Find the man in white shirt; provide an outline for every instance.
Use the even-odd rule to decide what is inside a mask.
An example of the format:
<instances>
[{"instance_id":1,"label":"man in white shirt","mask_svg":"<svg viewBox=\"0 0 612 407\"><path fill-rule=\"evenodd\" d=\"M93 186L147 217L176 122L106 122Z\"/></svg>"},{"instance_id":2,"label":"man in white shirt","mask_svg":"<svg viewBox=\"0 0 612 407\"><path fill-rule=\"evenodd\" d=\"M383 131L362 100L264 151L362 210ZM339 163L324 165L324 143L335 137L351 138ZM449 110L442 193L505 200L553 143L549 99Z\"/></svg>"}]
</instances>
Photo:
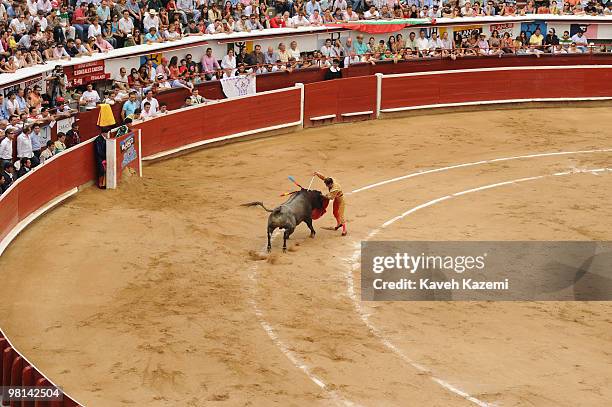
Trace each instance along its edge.
<instances>
[{"instance_id":1,"label":"man in white shirt","mask_svg":"<svg viewBox=\"0 0 612 407\"><path fill-rule=\"evenodd\" d=\"M118 27L119 31L125 36L127 36L127 34L132 34L132 33L134 26L132 19L129 15L129 11L127 9L123 11L123 17L119 20Z\"/></svg>"},{"instance_id":2,"label":"man in white shirt","mask_svg":"<svg viewBox=\"0 0 612 407\"><path fill-rule=\"evenodd\" d=\"M325 42L325 44L321 47L320 52L326 57L330 57L332 52L332 44L331 39L326 39Z\"/></svg>"},{"instance_id":3,"label":"man in white shirt","mask_svg":"<svg viewBox=\"0 0 612 407\"><path fill-rule=\"evenodd\" d=\"M583 31L579 31L571 37L571 39L576 45L578 49L582 52L587 52L588 40L584 34Z\"/></svg>"},{"instance_id":4,"label":"man in white shirt","mask_svg":"<svg viewBox=\"0 0 612 407\"><path fill-rule=\"evenodd\" d=\"M351 5L348 5L346 11L343 12L343 19L346 21L357 21L359 20L359 16L355 11L354 13L353 9Z\"/></svg>"},{"instance_id":5,"label":"man in white shirt","mask_svg":"<svg viewBox=\"0 0 612 407\"><path fill-rule=\"evenodd\" d=\"M20 159L24 158L28 158L32 159L34 157L32 143L30 138L30 134L24 131L17 137L17 157Z\"/></svg>"},{"instance_id":6,"label":"man in white shirt","mask_svg":"<svg viewBox=\"0 0 612 407\"><path fill-rule=\"evenodd\" d=\"M422 55L423 56L427 55L429 48L429 40L426 38L424 30L421 30L419 36L419 37L416 41L416 46L419 51Z\"/></svg>"},{"instance_id":7,"label":"man in white shirt","mask_svg":"<svg viewBox=\"0 0 612 407\"><path fill-rule=\"evenodd\" d=\"M23 15L19 15L11 21L10 26L10 27L13 31L14 34L23 35L27 31L27 27L25 22L25 18Z\"/></svg>"},{"instance_id":8,"label":"man in white shirt","mask_svg":"<svg viewBox=\"0 0 612 407\"><path fill-rule=\"evenodd\" d=\"M0 143L0 165L3 169L5 163L10 162L12 163L13 153L13 141L15 137L15 130L12 128L7 128L5 132L5 137Z\"/></svg>"},{"instance_id":9,"label":"man in white shirt","mask_svg":"<svg viewBox=\"0 0 612 407\"><path fill-rule=\"evenodd\" d=\"M440 38L438 38L437 33L433 32L430 40L429 41L429 50L432 51L443 48L443 44Z\"/></svg>"},{"instance_id":10,"label":"man in white shirt","mask_svg":"<svg viewBox=\"0 0 612 407\"><path fill-rule=\"evenodd\" d=\"M344 66L345 68L353 64L359 63L361 62L361 58L357 55L355 51L351 51L349 56L346 56L344 59Z\"/></svg>"},{"instance_id":11,"label":"man in white shirt","mask_svg":"<svg viewBox=\"0 0 612 407\"><path fill-rule=\"evenodd\" d=\"M293 18L292 23L292 27L298 28L299 27L305 26L309 26L310 24L309 20L305 17L305 13L302 11L300 11L299 14L294 17Z\"/></svg>"},{"instance_id":12,"label":"man in white shirt","mask_svg":"<svg viewBox=\"0 0 612 407\"><path fill-rule=\"evenodd\" d=\"M378 19L380 18L380 14L379 13L376 9L374 5L371 5L369 9L365 12L364 13L364 19L368 20L373 19Z\"/></svg>"},{"instance_id":13,"label":"man in white shirt","mask_svg":"<svg viewBox=\"0 0 612 407\"><path fill-rule=\"evenodd\" d=\"M298 47L297 48L297 43L296 41L292 41L290 44L289 54L292 57L297 61L299 61L301 58L301 53Z\"/></svg>"},{"instance_id":14,"label":"man in white shirt","mask_svg":"<svg viewBox=\"0 0 612 407\"><path fill-rule=\"evenodd\" d=\"M159 32L159 28L160 22L158 15L157 17L157 12L155 9L151 9L145 16L143 20L143 24L144 26L145 32L149 32L149 31L151 27L155 27L156 31Z\"/></svg>"},{"instance_id":15,"label":"man in white shirt","mask_svg":"<svg viewBox=\"0 0 612 407\"><path fill-rule=\"evenodd\" d=\"M340 10L344 12L346 10L347 10L348 5L346 0L334 0L332 10L340 9Z\"/></svg>"},{"instance_id":16,"label":"man in white shirt","mask_svg":"<svg viewBox=\"0 0 612 407\"><path fill-rule=\"evenodd\" d=\"M145 103L149 103L150 105L150 111L152 115L156 114L159 108L159 104L157 99L153 97L153 92L149 89L146 93L146 97L142 100L141 105L141 109L144 113L145 107Z\"/></svg>"},{"instance_id":17,"label":"man in white shirt","mask_svg":"<svg viewBox=\"0 0 612 407\"><path fill-rule=\"evenodd\" d=\"M37 13L38 8L37 4L37 0L26 0L26 6L31 16L32 15L36 15Z\"/></svg>"},{"instance_id":18,"label":"man in white shirt","mask_svg":"<svg viewBox=\"0 0 612 407\"><path fill-rule=\"evenodd\" d=\"M128 78L127 71L125 67L121 67L118 74L114 75L111 79L113 80L113 85L118 85L121 89L126 90L128 89Z\"/></svg>"},{"instance_id":19,"label":"man in white shirt","mask_svg":"<svg viewBox=\"0 0 612 407\"><path fill-rule=\"evenodd\" d=\"M142 109L139 118L143 120L146 120L151 118L155 116L155 114L152 110L151 108L151 104L147 101L143 99Z\"/></svg>"},{"instance_id":20,"label":"man in white shirt","mask_svg":"<svg viewBox=\"0 0 612 407\"><path fill-rule=\"evenodd\" d=\"M97 91L93 89L93 85L91 83L87 85L87 89L82 95L80 99L80 105L84 106L88 110L94 109L100 101L100 97Z\"/></svg>"},{"instance_id":21,"label":"man in white shirt","mask_svg":"<svg viewBox=\"0 0 612 407\"><path fill-rule=\"evenodd\" d=\"M37 3L37 10L41 10L42 11L46 14L50 13L50 12L53 8L52 4L50 0L38 0Z\"/></svg>"},{"instance_id":22,"label":"man in white shirt","mask_svg":"<svg viewBox=\"0 0 612 407\"><path fill-rule=\"evenodd\" d=\"M46 17L45 16L43 11L39 11L33 20L33 24L37 23L41 24L40 25L41 32L45 32L46 29L48 25L48 21Z\"/></svg>"}]
</instances>

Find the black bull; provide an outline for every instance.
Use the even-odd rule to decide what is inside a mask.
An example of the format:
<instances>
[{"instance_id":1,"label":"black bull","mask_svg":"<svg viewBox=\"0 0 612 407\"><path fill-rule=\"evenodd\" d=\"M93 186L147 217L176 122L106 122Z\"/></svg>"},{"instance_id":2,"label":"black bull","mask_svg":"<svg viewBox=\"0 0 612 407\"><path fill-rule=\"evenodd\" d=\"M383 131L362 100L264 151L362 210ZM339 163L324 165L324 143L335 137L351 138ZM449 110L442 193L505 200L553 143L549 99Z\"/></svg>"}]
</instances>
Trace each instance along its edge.
<instances>
[{"instance_id":1,"label":"black bull","mask_svg":"<svg viewBox=\"0 0 612 407\"><path fill-rule=\"evenodd\" d=\"M311 190L302 189L294 194L284 203L272 210L266 208L262 202L254 202L243 204L243 206L260 206L270 213L268 220L267 233L268 244L267 247L269 253L271 250L271 234L276 228L284 229L284 234L283 251L286 251L286 241L298 225L302 222L306 223L311 232L310 237L313 238L316 233L312 224L312 213L313 209L322 209L324 204L324 198L320 191Z\"/></svg>"}]
</instances>

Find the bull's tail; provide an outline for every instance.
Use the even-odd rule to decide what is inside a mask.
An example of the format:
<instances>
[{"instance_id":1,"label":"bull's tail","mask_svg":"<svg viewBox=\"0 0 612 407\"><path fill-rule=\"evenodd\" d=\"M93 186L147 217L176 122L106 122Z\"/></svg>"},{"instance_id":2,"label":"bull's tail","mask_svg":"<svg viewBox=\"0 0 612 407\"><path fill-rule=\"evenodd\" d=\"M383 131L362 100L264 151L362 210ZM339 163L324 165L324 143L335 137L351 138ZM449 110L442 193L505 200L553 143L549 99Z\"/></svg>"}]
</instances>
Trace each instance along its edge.
<instances>
[{"instance_id":1,"label":"bull's tail","mask_svg":"<svg viewBox=\"0 0 612 407\"><path fill-rule=\"evenodd\" d=\"M274 211L265 207L263 203L264 202L258 201L255 202L245 203L246 204L241 204L241 206L249 207L256 206L260 206L265 210L270 213Z\"/></svg>"}]
</instances>

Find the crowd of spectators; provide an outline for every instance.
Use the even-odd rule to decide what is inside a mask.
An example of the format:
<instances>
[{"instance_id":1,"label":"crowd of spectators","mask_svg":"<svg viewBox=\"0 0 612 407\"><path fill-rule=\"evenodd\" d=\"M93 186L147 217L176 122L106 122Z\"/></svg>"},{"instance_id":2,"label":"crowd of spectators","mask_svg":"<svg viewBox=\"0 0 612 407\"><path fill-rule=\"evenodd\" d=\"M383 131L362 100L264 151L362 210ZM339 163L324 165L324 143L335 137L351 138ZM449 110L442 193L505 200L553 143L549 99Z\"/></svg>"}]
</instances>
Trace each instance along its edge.
<instances>
[{"instance_id":1,"label":"crowd of spectators","mask_svg":"<svg viewBox=\"0 0 612 407\"><path fill-rule=\"evenodd\" d=\"M58 97L53 108L49 108L49 96L41 93L40 85L32 88L20 89L9 92L6 96L0 93L0 194L7 190L15 180L26 174L33 168L44 163L54 155L80 143L80 137L78 121L73 122L69 131L65 133L58 132L56 141L51 141L51 128L56 125L58 120L69 118L75 114L62 97Z\"/></svg>"},{"instance_id":2,"label":"crowd of spectators","mask_svg":"<svg viewBox=\"0 0 612 407\"><path fill-rule=\"evenodd\" d=\"M505 16L535 14L612 15L612 0L549 0L538 2L531 0L519 6L512 0L485 0L472 2L468 0L293 0L234 0L222 2L201 0L73 0L65 2L54 0L2 0L0 4L0 72L13 72L18 69L61 59L68 59L135 45L178 40L184 36L220 33L245 32L269 28L296 27L364 19L429 18L493 15Z\"/></svg>"},{"instance_id":3,"label":"crowd of spectators","mask_svg":"<svg viewBox=\"0 0 612 407\"><path fill-rule=\"evenodd\" d=\"M212 48L207 48L200 61L196 61L190 53L180 60L175 56L169 60L164 57L157 66L152 59L137 68L132 68L129 73L124 66L113 75L113 90L106 92L107 103L125 99L129 90L141 95L152 89L154 93L172 88L185 88L191 91L199 83L240 75L262 74L283 71L287 72L307 68L318 68L329 69L334 67L334 61L341 68L360 63L376 64L381 61L399 61L442 57L455 58L467 56L501 56L505 54L528 55L579 53L588 52L591 47L585 34L581 31L571 36L567 30L558 36L554 28L550 28L548 33L542 33L538 27L532 35L524 31L514 38L507 32L500 35L498 31L493 31L489 36L477 30L450 37L446 31L439 37L435 31L428 36L426 29L411 33L405 39L401 33L389 36L387 40L377 40L371 36L367 39L362 33L343 39L327 39L320 49L301 51L297 40L290 41L288 46L283 41L276 47L269 47L264 51L258 43L249 54L243 47L237 54L232 48L224 56L214 55Z\"/></svg>"}]
</instances>

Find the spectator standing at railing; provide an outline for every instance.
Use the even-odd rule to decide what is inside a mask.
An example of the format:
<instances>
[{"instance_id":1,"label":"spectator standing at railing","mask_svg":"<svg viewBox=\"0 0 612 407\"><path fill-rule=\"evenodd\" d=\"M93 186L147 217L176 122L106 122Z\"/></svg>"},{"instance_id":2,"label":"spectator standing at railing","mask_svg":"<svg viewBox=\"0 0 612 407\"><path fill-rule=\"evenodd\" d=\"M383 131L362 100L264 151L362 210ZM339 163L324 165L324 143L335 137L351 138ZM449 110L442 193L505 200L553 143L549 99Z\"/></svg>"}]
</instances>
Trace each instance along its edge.
<instances>
[{"instance_id":1,"label":"spectator standing at railing","mask_svg":"<svg viewBox=\"0 0 612 407\"><path fill-rule=\"evenodd\" d=\"M37 123L33 123L32 130L30 134L30 139L32 146L32 150L35 157L39 160L41 152L42 147L41 134L41 126Z\"/></svg>"},{"instance_id":2,"label":"spectator standing at railing","mask_svg":"<svg viewBox=\"0 0 612 407\"><path fill-rule=\"evenodd\" d=\"M10 126L5 129L5 136L0 143L0 162L3 166L7 163L12 163L13 155L13 141L15 138L16 130Z\"/></svg>"},{"instance_id":3,"label":"spectator standing at railing","mask_svg":"<svg viewBox=\"0 0 612 407\"><path fill-rule=\"evenodd\" d=\"M66 133L66 147L69 148L73 147L81 143L81 141L78 121L74 121L71 125L71 129L67 132Z\"/></svg>"},{"instance_id":4,"label":"spectator standing at railing","mask_svg":"<svg viewBox=\"0 0 612 407\"><path fill-rule=\"evenodd\" d=\"M260 30L264 29L264 27L257 17L256 14L251 14L247 22L247 28L249 31Z\"/></svg>"},{"instance_id":5,"label":"spectator standing at railing","mask_svg":"<svg viewBox=\"0 0 612 407\"><path fill-rule=\"evenodd\" d=\"M38 165L38 161L35 157L33 151L33 145L31 139L31 132L30 128L25 127L22 133L17 136L17 158L20 159L25 159L23 158L31 159L33 166Z\"/></svg>"},{"instance_id":6,"label":"spectator standing at railing","mask_svg":"<svg viewBox=\"0 0 612 407\"><path fill-rule=\"evenodd\" d=\"M324 44L320 49L321 54L326 57L330 57L332 52L332 43L331 39L326 39Z\"/></svg>"},{"instance_id":7,"label":"spectator standing at railing","mask_svg":"<svg viewBox=\"0 0 612 407\"><path fill-rule=\"evenodd\" d=\"M225 55L222 59L221 64L221 68L232 73L235 68L236 70L237 63L235 54L233 49L229 49L227 55Z\"/></svg>"},{"instance_id":8,"label":"spectator standing at railing","mask_svg":"<svg viewBox=\"0 0 612 407\"><path fill-rule=\"evenodd\" d=\"M418 50L421 56L427 56L429 48L429 41L426 36L425 34L425 30L420 30L419 34L419 38L416 41L416 47Z\"/></svg>"},{"instance_id":9,"label":"spectator standing at railing","mask_svg":"<svg viewBox=\"0 0 612 407\"><path fill-rule=\"evenodd\" d=\"M87 110L91 110L95 108L100 101L100 97L97 91L93 89L93 86L90 82L86 87L86 91L84 91L78 103Z\"/></svg>"},{"instance_id":10,"label":"spectator standing at railing","mask_svg":"<svg viewBox=\"0 0 612 407\"><path fill-rule=\"evenodd\" d=\"M121 114L122 122L127 117L133 115L135 111L139 108L139 104L137 100L137 92L133 91L129 93L129 97L128 99L124 104L122 108Z\"/></svg>"},{"instance_id":11,"label":"spectator standing at railing","mask_svg":"<svg viewBox=\"0 0 612 407\"><path fill-rule=\"evenodd\" d=\"M207 80L212 80L213 75L216 71L220 70L220 66L217 60L213 55L212 48L207 48L205 53L202 58L201 63L202 67L202 71L205 75Z\"/></svg>"},{"instance_id":12,"label":"spectator standing at railing","mask_svg":"<svg viewBox=\"0 0 612 407\"><path fill-rule=\"evenodd\" d=\"M169 75L168 62L169 62L167 58L163 57L162 56L161 62L156 68L156 75L159 79L160 74L162 76L162 80L165 81L168 79Z\"/></svg>"}]
</instances>

